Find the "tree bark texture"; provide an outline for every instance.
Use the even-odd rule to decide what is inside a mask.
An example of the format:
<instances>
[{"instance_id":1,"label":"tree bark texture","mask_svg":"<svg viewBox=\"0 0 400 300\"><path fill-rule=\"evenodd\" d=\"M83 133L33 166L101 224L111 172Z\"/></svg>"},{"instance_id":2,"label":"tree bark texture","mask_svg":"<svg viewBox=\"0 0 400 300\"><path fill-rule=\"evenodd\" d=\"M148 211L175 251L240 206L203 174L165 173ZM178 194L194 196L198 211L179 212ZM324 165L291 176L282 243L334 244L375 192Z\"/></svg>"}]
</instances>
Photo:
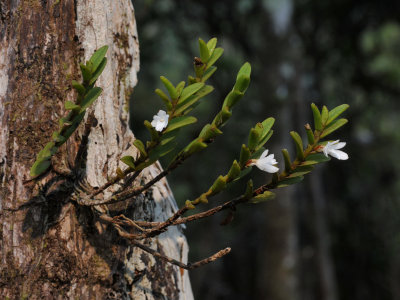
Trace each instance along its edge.
<instances>
[{"instance_id":1,"label":"tree bark texture","mask_svg":"<svg viewBox=\"0 0 400 300\"><path fill-rule=\"evenodd\" d=\"M63 174L71 170L82 173L94 188L106 183L108 176L113 176L117 167L125 168L119 160L125 151L135 154L129 147L134 138L128 127L128 110L129 96L137 80L136 74L139 69L138 41L132 4L130 0L111 1L91 0L6 0L0 2L0 162L0 299L11 299L193 299L187 272L157 259L121 239L111 226L98 220L92 209L82 207L69 200L74 188ZM29 181L29 170L41 148L51 139L52 132L58 130L58 119L65 115L63 103L67 100L74 101L76 95L70 86L71 79L80 80L79 62L87 60L95 50L104 45L109 45L107 66L97 83L104 91L87 113L85 121L52 160L56 172L50 172L38 181ZM166 181L161 181L144 194L119 204L94 208L112 215L123 213L134 219L162 221L176 209L175 201ZM183 262L187 261L188 245L180 227L174 227L161 235L144 243L160 252ZM148 180L161 172L160 164L146 169L139 182ZM79 147L82 143L87 144L86 148Z\"/></svg>"}]
</instances>

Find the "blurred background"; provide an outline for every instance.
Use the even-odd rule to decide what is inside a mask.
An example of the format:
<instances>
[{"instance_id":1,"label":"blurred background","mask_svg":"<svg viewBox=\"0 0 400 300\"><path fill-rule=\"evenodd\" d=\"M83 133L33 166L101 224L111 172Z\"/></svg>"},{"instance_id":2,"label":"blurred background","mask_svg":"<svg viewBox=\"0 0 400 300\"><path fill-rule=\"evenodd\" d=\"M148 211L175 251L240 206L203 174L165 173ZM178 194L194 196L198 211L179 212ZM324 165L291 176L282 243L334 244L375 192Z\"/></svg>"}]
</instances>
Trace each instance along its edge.
<instances>
[{"instance_id":1,"label":"blurred background","mask_svg":"<svg viewBox=\"0 0 400 300\"><path fill-rule=\"evenodd\" d=\"M313 121L309 104L327 105L329 109L346 102L351 107L344 115L350 122L329 137L347 142L345 150L351 158L346 161L333 160L320 166L301 183L279 192L275 200L260 204L239 206L230 225L219 226L226 215L221 214L207 220L189 224L186 231L190 247L190 261L199 260L229 245L234 250L225 258L189 273L196 299L347 300L400 299L400 183L399 179L400 109L400 1L302 0L248 0L226 1L209 0L197 1L187 0L173 1L133 0L139 33L141 67L138 84L133 95L133 131L139 136L143 135L143 119L151 119L163 103L153 91L162 85L158 77L165 74L175 85L192 73L192 59L198 52L198 37L207 40L215 36L226 53L217 63L218 69L211 82L216 89L193 113L200 123L185 131L181 145L197 136L200 128L211 120L221 105L225 95L231 90L239 67L247 60L252 64L252 81L246 95L234 109L233 116L224 128L224 133L205 152L195 156L167 178L179 204L196 197L207 189L218 175L227 173L232 161L238 158L241 144L246 142L250 127L270 116L275 117L274 135L267 144L279 161L283 160L279 149L287 148L294 153L289 131L296 130L304 135L303 124ZM238 184L208 205L218 204L243 192L243 184ZM266 173L253 170L260 184L270 179Z\"/></svg>"}]
</instances>

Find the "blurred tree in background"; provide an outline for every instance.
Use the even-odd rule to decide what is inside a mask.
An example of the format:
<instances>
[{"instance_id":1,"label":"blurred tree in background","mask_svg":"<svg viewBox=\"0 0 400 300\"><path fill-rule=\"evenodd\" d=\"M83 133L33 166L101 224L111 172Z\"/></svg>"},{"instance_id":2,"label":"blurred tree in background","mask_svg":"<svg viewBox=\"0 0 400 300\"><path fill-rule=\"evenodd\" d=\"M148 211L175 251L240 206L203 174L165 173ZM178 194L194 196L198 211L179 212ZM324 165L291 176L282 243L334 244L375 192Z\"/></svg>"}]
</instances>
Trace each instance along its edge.
<instances>
[{"instance_id":1,"label":"blurred tree in background","mask_svg":"<svg viewBox=\"0 0 400 300\"><path fill-rule=\"evenodd\" d=\"M400 101L400 1L364 1L272 0L204 1L140 0L134 2L138 25L141 54L141 70L132 101L137 122L130 125L136 133L143 128L139 121L154 115L162 104L153 91L160 86L159 75L166 75L175 83L186 79L186 74L190 74L198 37L206 39L216 36L226 52L218 65L218 72L212 84L217 88L195 111L201 121L185 138L194 138L212 112L216 112L232 85L232 76L244 61L250 61L253 67L252 81L247 94L235 110L233 119L224 130L226 134L212 145L210 150L188 161L188 166L177 170L169 180L178 202L192 199L202 193L221 170L227 170L231 161L237 156L251 126L269 116L276 117L275 133L268 146L281 162L280 147L292 147L288 132L312 120L309 106L311 102L331 108L342 103L351 104L347 116L351 123L334 135L348 143L346 149L351 159L345 162L333 161L317 170L302 183L265 204L239 208L230 226L218 226L225 216L219 216L187 226L187 235L193 260L226 246L232 246L233 250L229 257L190 273L196 299L303 299L310 300L363 299L400 299L400 202L397 196L400 192L398 152L400 148ZM260 172L260 181L265 181L265 175Z\"/></svg>"}]
</instances>

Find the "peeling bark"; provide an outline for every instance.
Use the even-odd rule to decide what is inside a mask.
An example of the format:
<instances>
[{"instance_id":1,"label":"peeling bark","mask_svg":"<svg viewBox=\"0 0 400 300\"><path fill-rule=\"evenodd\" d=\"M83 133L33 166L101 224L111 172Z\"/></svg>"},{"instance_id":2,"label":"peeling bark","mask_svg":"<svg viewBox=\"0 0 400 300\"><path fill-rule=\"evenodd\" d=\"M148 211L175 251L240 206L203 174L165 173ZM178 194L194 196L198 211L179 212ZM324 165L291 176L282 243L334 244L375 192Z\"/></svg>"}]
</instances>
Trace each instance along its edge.
<instances>
[{"instance_id":1,"label":"peeling bark","mask_svg":"<svg viewBox=\"0 0 400 300\"><path fill-rule=\"evenodd\" d=\"M109 45L107 67L96 84L105 90L88 113L92 127L87 137L84 125L62 147L52 162L58 170L81 169L92 186L100 186L115 172L122 154L127 151L134 138L128 127L128 99L137 80L135 75L139 69L138 39L131 1L68 0L40 1L36 0L8 0L0 2L0 199L0 298L21 299L193 299L187 271L182 272L176 267L155 259L121 239L111 227L97 220L91 209L80 207L68 200L73 188L63 175L51 172L37 183L29 181L29 169L38 153L58 127L58 119L65 114L63 103L67 100L74 101L75 95L70 86L71 79L79 79L79 62L89 58L94 50L104 45ZM124 213L135 219L163 221L176 209L175 201L166 181L160 181L154 188L136 198L108 208L110 214ZM186 262L188 247L181 228L174 227L158 237L144 243L173 258ZM160 172L161 168L159 164L146 169L139 181L148 180ZM87 151L78 151L81 141L87 141ZM17 211L11 210L28 203L32 203Z\"/></svg>"}]
</instances>

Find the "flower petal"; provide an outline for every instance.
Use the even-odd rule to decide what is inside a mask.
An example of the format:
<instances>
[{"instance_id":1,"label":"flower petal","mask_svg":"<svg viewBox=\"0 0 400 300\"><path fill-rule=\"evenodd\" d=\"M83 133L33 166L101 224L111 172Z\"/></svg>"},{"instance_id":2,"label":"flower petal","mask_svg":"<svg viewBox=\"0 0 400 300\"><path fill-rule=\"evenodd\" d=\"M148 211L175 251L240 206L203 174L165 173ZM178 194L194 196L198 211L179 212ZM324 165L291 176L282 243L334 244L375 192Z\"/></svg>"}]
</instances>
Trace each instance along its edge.
<instances>
[{"instance_id":1,"label":"flower petal","mask_svg":"<svg viewBox=\"0 0 400 300\"><path fill-rule=\"evenodd\" d=\"M349 158L348 154L340 150L331 150L330 153L330 155L340 160L347 160Z\"/></svg>"},{"instance_id":2,"label":"flower petal","mask_svg":"<svg viewBox=\"0 0 400 300\"><path fill-rule=\"evenodd\" d=\"M267 148L261 155L259 159L261 159L265 158L268 154L269 150Z\"/></svg>"}]
</instances>

